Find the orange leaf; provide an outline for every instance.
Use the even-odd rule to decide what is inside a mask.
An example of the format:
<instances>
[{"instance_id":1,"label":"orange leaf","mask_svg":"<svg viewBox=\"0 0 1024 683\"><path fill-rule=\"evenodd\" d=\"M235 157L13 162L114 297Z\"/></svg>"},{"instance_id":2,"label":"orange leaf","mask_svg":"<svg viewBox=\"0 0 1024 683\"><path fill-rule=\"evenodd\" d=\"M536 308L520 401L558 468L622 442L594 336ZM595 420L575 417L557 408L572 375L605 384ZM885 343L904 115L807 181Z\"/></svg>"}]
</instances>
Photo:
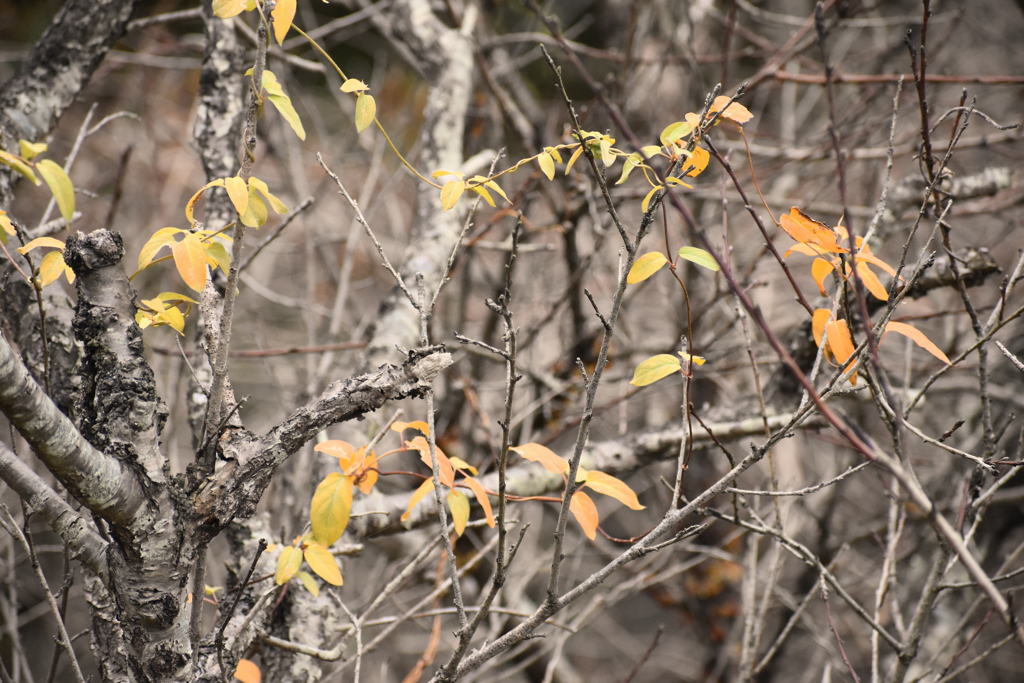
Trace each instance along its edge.
<instances>
[{"instance_id":1,"label":"orange leaf","mask_svg":"<svg viewBox=\"0 0 1024 683\"><path fill-rule=\"evenodd\" d=\"M439 481L450 488L454 486L454 469L451 463L445 454L435 445L435 453L437 457L439 468ZM432 464L429 445L424 437L419 436L407 443L407 448L411 448L419 451L422 460L426 465L432 469Z\"/></svg>"},{"instance_id":2,"label":"orange leaf","mask_svg":"<svg viewBox=\"0 0 1024 683\"><path fill-rule=\"evenodd\" d=\"M838 363L843 364L852 355L855 349L845 320L838 320L826 323L824 327L828 337L828 343Z\"/></svg>"},{"instance_id":3,"label":"orange leaf","mask_svg":"<svg viewBox=\"0 0 1024 683\"><path fill-rule=\"evenodd\" d=\"M639 504L637 496L628 485L615 477L599 471L589 471L586 475L586 486L600 493L614 498L633 510L641 510L645 507Z\"/></svg>"},{"instance_id":4,"label":"orange leaf","mask_svg":"<svg viewBox=\"0 0 1024 683\"><path fill-rule=\"evenodd\" d=\"M577 491L573 495L570 501L570 510L574 515L576 519L583 529L586 535L590 540L594 540L596 536L596 531L599 521L599 516L596 507L591 498L581 491Z\"/></svg>"},{"instance_id":5,"label":"orange leaf","mask_svg":"<svg viewBox=\"0 0 1024 683\"><path fill-rule=\"evenodd\" d=\"M921 347L947 364L951 364L947 356L921 332L912 326L894 321L890 321L886 326L882 339L890 331L896 332L908 337Z\"/></svg>"},{"instance_id":6,"label":"orange leaf","mask_svg":"<svg viewBox=\"0 0 1024 683\"><path fill-rule=\"evenodd\" d=\"M426 479L417 489L411 497L406 512L400 517L401 521L406 521L409 517L411 512L422 499L430 492L434 490L434 487L432 479Z\"/></svg>"},{"instance_id":7,"label":"orange leaf","mask_svg":"<svg viewBox=\"0 0 1024 683\"><path fill-rule=\"evenodd\" d=\"M754 116L751 112L737 102L730 103L721 114L721 118L727 118L732 120L739 124L749 121ZM711 111L718 111L721 107L725 107L731 98L723 95L716 98L714 102L711 106Z\"/></svg>"},{"instance_id":8,"label":"orange leaf","mask_svg":"<svg viewBox=\"0 0 1024 683\"><path fill-rule=\"evenodd\" d=\"M357 450L350 444L341 440L329 440L317 444L314 448L314 451L324 453L337 458L346 462L350 461ZM342 469L347 469L343 463Z\"/></svg>"},{"instance_id":9,"label":"orange leaf","mask_svg":"<svg viewBox=\"0 0 1024 683\"><path fill-rule=\"evenodd\" d=\"M259 667L251 661L246 659L239 659L233 677L243 683L261 683L261 673Z\"/></svg>"},{"instance_id":10,"label":"orange leaf","mask_svg":"<svg viewBox=\"0 0 1024 683\"><path fill-rule=\"evenodd\" d=\"M699 147L695 147L689 160L683 164L684 168L689 167L693 167L685 175L689 177L697 177L707 166L710 159L710 154L705 150Z\"/></svg>"},{"instance_id":11,"label":"orange leaf","mask_svg":"<svg viewBox=\"0 0 1024 683\"><path fill-rule=\"evenodd\" d=\"M360 491L365 495L369 495L378 478L378 473L375 468L376 468L377 459L375 453L372 451L364 460L361 472L361 477L357 485Z\"/></svg>"},{"instance_id":12,"label":"orange leaf","mask_svg":"<svg viewBox=\"0 0 1024 683\"><path fill-rule=\"evenodd\" d=\"M533 443L529 443L520 446L510 447L510 450L515 451L528 460L542 464L549 471L558 474L562 474L568 472L569 468L569 463L563 458L541 444Z\"/></svg>"},{"instance_id":13,"label":"orange leaf","mask_svg":"<svg viewBox=\"0 0 1024 683\"><path fill-rule=\"evenodd\" d=\"M855 259L858 263L862 261L873 264L886 272L891 276L895 278L896 276L896 271L885 262L871 254L866 244L862 251L858 252L855 257Z\"/></svg>"},{"instance_id":14,"label":"orange leaf","mask_svg":"<svg viewBox=\"0 0 1024 683\"><path fill-rule=\"evenodd\" d=\"M826 225L810 218L796 207L792 207L788 215L784 214L780 218L780 226L795 240L813 246L820 247L823 251L831 253L847 253L848 251L837 243L836 233Z\"/></svg>"},{"instance_id":15,"label":"orange leaf","mask_svg":"<svg viewBox=\"0 0 1024 683\"><path fill-rule=\"evenodd\" d=\"M835 268L830 262L820 258L815 258L812 264L812 275L819 288L819 290L822 296L827 296L824 287L824 280Z\"/></svg>"},{"instance_id":16,"label":"orange leaf","mask_svg":"<svg viewBox=\"0 0 1024 683\"><path fill-rule=\"evenodd\" d=\"M856 265L856 270L866 288L878 299L884 301L888 301L888 292L879 280L877 276L869 267L867 263L858 261Z\"/></svg>"},{"instance_id":17,"label":"orange leaf","mask_svg":"<svg viewBox=\"0 0 1024 683\"><path fill-rule=\"evenodd\" d=\"M825 327L831 316L831 312L827 309L816 309L813 314L812 319L812 327L813 335L816 343L820 348Z\"/></svg>"},{"instance_id":18,"label":"orange leaf","mask_svg":"<svg viewBox=\"0 0 1024 683\"><path fill-rule=\"evenodd\" d=\"M416 421L407 423L398 421L398 422L393 423L390 429L396 432L401 432L407 429L414 429L419 430L422 434L427 435L429 434L429 429L427 423L423 421Z\"/></svg>"},{"instance_id":19,"label":"orange leaf","mask_svg":"<svg viewBox=\"0 0 1024 683\"><path fill-rule=\"evenodd\" d=\"M477 500L484 512L488 525L493 528L495 525L495 520L493 516L492 510L488 495L481 484L471 477L466 477L464 482L474 494Z\"/></svg>"},{"instance_id":20,"label":"orange leaf","mask_svg":"<svg viewBox=\"0 0 1024 683\"><path fill-rule=\"evenodd\" d=\"M187 285L195 291L200 292L204 289L207 277L207 264L205 247L196 233L188 233L181 242L175 242L171 247L175 263L179 273Z\"/></svg>"}]
</instances>

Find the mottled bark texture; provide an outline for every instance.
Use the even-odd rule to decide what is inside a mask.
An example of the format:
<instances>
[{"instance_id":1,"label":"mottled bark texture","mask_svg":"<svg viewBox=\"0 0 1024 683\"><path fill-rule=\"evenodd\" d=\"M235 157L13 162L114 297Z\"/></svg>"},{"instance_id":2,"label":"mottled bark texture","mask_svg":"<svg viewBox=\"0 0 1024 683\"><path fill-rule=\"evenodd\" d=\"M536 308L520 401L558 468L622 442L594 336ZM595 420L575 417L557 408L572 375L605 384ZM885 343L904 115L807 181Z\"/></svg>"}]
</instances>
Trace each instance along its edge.
<instances>
[{"instance_id":1,"label":"mottled bark texture","mask_svg":"<svg viewBox=\"0 0 1024 683\"><path fill-rule=\"evenodd\" d=\"M414 68L421 70L430 88L419 141L421 151L419 167L429 173L439 169L459 171L463 162L463 139L472 78L473 55L470 38L460 30L449 28L433 13L428 0L404 0L394 3L390 12L376 19L377 28L387 33L410 53ZM416 273L423 274L428 301L437 287L461 229L460 212L457 208L444 213L440 209L439 190L421 183L418 189L416 216L400 270L407 283L414 283ZM419 314L396 287L384 301L371 338L364 354L364 369L374 368L385 362L395 362L396 347L413 348L419 344Z\"/></svg>"},{"instance_id":2,"label":"mottled bark texture","mask_svg":"<svg viewBox=\"0 0 1024 683\"><path fill-rule=\"evenodd\" d=\"M12 151L16 151L19 138L37 142L52 130L61 116L82 90L113 44L122 36L139 0L68 0L13 76L0 90L0 129L4 138L0 143ZM4 165L0 170L0 208L10 206L13 173Z\"/></svg>"}]
</instances>

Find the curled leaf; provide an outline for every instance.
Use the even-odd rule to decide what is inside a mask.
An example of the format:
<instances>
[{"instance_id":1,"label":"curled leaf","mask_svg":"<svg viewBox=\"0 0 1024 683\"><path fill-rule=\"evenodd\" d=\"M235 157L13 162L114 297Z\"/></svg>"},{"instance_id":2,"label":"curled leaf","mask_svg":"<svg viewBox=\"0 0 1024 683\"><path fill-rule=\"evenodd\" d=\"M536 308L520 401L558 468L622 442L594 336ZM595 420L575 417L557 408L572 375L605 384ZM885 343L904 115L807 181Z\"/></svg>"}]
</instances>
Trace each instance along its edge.
<instances>
[{"instance_id":1,"label":"curled leaf","mask_svg":"<svg viewBox=\"0 0 1024 683\"><path fill-rule=\"evenodd\" d=\"M812 264L812 275L819 288L819 290L822 296L827 296L824 287L824 280L834 269L833 264L823 258L815 258Z\"/></svg>"},{"instance_id":2,"label":"curled leaf","mask_svg":"<svg viewBox=\"0 0 1024 683\"><path fill-rule=\"evenodd\" d=\"M568 175L572 167L575 163L583 151L583 146L579 145L573 153L570 158L565 170L564 175Z\"/></svg>"},{"instance_id":3,"label":"curled leaf","mask_svg":"<svg viewBox=\"0 0 1024 683\"><path fill-rule=\"evenodd\" d=\"M664 189L662 185L657 185L650 190L642 201L641 208L644 213L648 212L648 208L652 198L653 198L654 194L660 190Z\"/></svg>"}]
</instances>

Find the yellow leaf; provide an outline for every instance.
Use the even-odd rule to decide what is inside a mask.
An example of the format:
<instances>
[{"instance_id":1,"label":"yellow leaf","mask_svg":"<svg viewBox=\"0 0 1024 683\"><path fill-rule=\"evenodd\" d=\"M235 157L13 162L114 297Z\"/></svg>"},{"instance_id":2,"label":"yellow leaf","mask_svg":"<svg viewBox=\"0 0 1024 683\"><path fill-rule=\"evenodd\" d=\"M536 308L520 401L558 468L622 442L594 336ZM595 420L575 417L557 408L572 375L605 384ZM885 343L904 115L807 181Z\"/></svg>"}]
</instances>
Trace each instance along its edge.
<instances>
[{"instance_id":1,"label":"yellow leaf","mask_svg":"<svg viewBox=\"0 0 1024 683\"><path fill-rule=\"evenodd\" d=\"M207 269L206 252L199 236L189 232L181 242L176 242L171 245L172 252L177 270L187 285L195 291L200 292L204 289L207 277Z\"/></svg>"},{"instance_id":2,"label":"yellow leaf","mask_svg":"<svg viewBox=\"0 0 1024 683\"><path fill-rule=\"evenodd\" d=\"M812 275L819 288L819 290L822 296L827 296L824 287L824 280L834 269L833 264L824 259L819 258L815 258L812 264Z\"/></svg>"},{"instance_id":3,"label":"yellow leaf","mask_svg":"<svg viewBox=\"0 0 1024 683\"><path fill-rule=\"evenodd\" d=\"M500 187L499 187L495 181L491 180L484 181L485 186L493 190L499 194L506 202L511 203L511 202Z\"/></svg>"},{"instance_id":4,"label":"yellow leaf","mask_svg":"<svg viewBox=\"0 0 1024 683\"><path fill-rule=\"evenodd\" d=\"M495 207L495 203L485 188L480 186L474 186L470 188L470 189L482 197L483 197L490 207Z\"/></svg>"},{"instance_id":5,"label":"yellow leaf","mask_svg":"<svg viewBox=\"0 0 1024 683\"><path fill-rule=\"evenodd\" d=\"M356 109L355 124L358 132L362 132L374 121L376 109L375 101L373 97L364 93L360 93L356 102Z\"/></svg>"},{"instance_id":6,"label":"yellow leaf","mask_svg":"<svg viewBox=\"0 0 1024 683\"><path fill-rule=\"evenodd\" d=\"M812 316L812 331L816 343L820 348L825 327L831 316L831 312L827 309L816 309Z\"/></svg>"},{"instance_id":7,"label":"yellow leaf","mask_svg":"<svg viewBox=\"0 0 1024 683\"><path fill-rule=\"evenodd\" d=\"M684 182L680 179L672 176L666 177L666 184L674 186L682 186L691 189L694 187L689 184Z\"/></svg>"},{"instance_id":8,"label":"yellow leaf","mask_svg":"<svg viewBox=\"0 0 1024 683\"><path fill-rule=\"evenodd\" d=\"M896 332L905 336L912 340L919 346L947 364L951 364L947 356L921 332L912 326L894 321L890 321L886 326L882 339L890 331Z\"/></svg>"},{"instance_id":9,"label":"yellow leaf","mask_svg":"<svg viewBox=\"0 0 1024 683\"><path fill-rule=\"evenodd\" d=\"M24 255L36 248L41 247L54 247L63 251L65 244L52 237L40 237L35 239L34 239L27 244L17 249L18 252Z\"/></svg>"},{"instance_id":10,"label":"yellow leaf","mask_svg":"<svg viewBox=\"0 0 1024 683\"><path fill-rule=\"evenodd\" d=\"M434 490L433 480L428 478L418 487L411 497L406 512L400 517L401 521L406 521L409 517L412 511L421 500L429 493Z\"/></svg>"},{"instance_id":11,"label":"yellow leaf","mask_svg":"<svg viewBox=\"0 0 1024 683\"><path fill-rule=\"evenodd\" d=\"M737 102L730 103L721 114L721 118L731 119L737 123L742 124L750 120L753 116L751 112ZM718 111L728 103L731 98L727 96L718 96L711 106L711 111Z\"/></svg>"},{"instance_id":12,"label":"yellow leaf","mask_svg":"<svg viewBox=\"0 0 1024 683\"><path fill-rule=\"evenodd\" d=\"M283 549L278 561L275 576L275 581L277 585L283 585L289 581L295 576L301 565L303 556L301 550L294 546L288 546Z\"/></svg>"},{"instance_id":13,"label":"yellow leaf","mask_svg":"<svg viewBox=\"0 0 1024 683\"><path fill-rule=\"evenodd\" d=\"M586 486L595 491L614 498L633 510L641 510L645 507L639 504L637 496L628 485L615 477L599 471L589 471L586 476Z\"/></svg>"},{"instance_id":14,"label":"yellow leaf","mask_svg":"<svg viewBox=\"0 0 1024 683\"><path fill-rule=\"evenodd\" d=\"M440 169L433 172L432 177L435 179L441 178L443 176L452 176L457 179L462 179L465 177L465 173L454 171L449 171L442 169Z\"/></svg>"},{"instance_id":15,"label":"yellow leaf","mask_svg":"<svg viewBox=\"0 0 1024 683\"><path fill-rule=\"evenodd\" d=\"M297 574L297 578L301 581L304 587L315 597L319 597L319 586L313 577L308 573L304 571L299 571Z\"/></svg>"},{"instance_id":16,"label":"yellow leaf","mask_svg":"<svg viewBox=\"0 0 1024 683\"><path fill-rule=\"evenodd\" d=\"M461 536L469 519L470 509L468 498L459 491L453 489L448 492L447 498L448 506L451 512L454 526L457 535Z\"/></svg>"},{"instance_id":17,"label":"yellow leaf","mask_svg":"<svg viewBox=\"0 0 1024 683\"><path fill-rule=\"evenodd\" d=\"M478 474L477 468L470 465L465 461L458 457L450 457L449 460L453 467L461 470L470 472L474 475Z\"/></svg>"},{"instance_id":18,"label":"yellow leaf","mask_svg":"<svg viewBox=\"0 0 1024 683\"><path fill-rule=\"evenodd\" d=\"M711 254L705 250L694 247L681 247L678 253L679 257L697 264L712 271L719 271L720 267L717 262Z\"/></svg>"},{"instance_id":19,"label":"yellow leaf","mask_svg":"<svg viewBox=\"0 0 1024 683\"><path fill-rule=\"evenodd\" d=\"M675 122L667 126L660 135L659 139L664 147L671 147L675 141L690 134L694 128L690 123L684 122Z\"/></svg>"},{"instance_id":20,"label":"yellow leaf","mask_svg":"<svg viewBox=\"0 0 1024 683\"><path fill-rule=\"evenodd\" d=\"M660 354L644 360L636 369L630 384L639 387L646 386L674 373L681 370L681 362L678 357L667 354Z\"/></svg>"},{"instance_id":21,"label":"yellow leaf","mask_svg":"<svg viewBox=\"0 0 1024 683\"><path fill-rule=\"evenodd\" d=\"M646 213L651 200L655 193L660 190L665 189L660 185L659 185L652 188L647 194L642 202L641 207L642 211Z\"/></svg>"},{"instance_id":22,"label":"yellow leaf","mask_svg":"<svg viewBox=\"0 0 1024 683\"><path fill-rule=\"evenodd\" d=\"M239 177L224 178L224 186L238 214L245 214L248 205L249 191L245 181Z\"/></svg>"},{"instance_id":23,"label":"yellow leaf","mask_svg":"<svg viewBox=\"0 0 1024 683\"><path fill-rule=\"evenodd\" d=\"M555 147L545 147L544 151L551 155L554 160L557 164L563 163L561 156L558 151Z\"/></svg>"},{"instance_id":24,"label":"yellow leaf","mask_svg":"<svg viewBox=\"0 0 1024 683\"><path fill-rule=\"evenodd\" d=\"M599 521L599 516L595 505L590 497L581 491L576 491L573 495L570 501L570 510L574 515L577 521L583 529L587 537L591 540L596 539L596 531Z\"/></svg>"},{"instance_id":25,"label":"yellow leaf","mask_svg":"<svg viewBox=\"0 0 1024 683\"><path fill-rule=\"evenodd\" d=\"M26 160L30 160L39 154L46 152L48 148L47 143L33 143L23 139L19 141L21 157Z\"/></svg>"},{"instance_id":26,"label":"yellow leaf","mask_svg":"<svg viewBox=\"0 0 1024 683\"><path fill-rule=\"evenodd\" d=\"M236 16L242 12L245 8L245 0L213 0L212 6L214 15L219 18L226 19Z\"/></svg>"},{"instance_id":27,"label":"yellow leaf","mask_svg":"<svg viewBox=\"0 0 1024 683\"><path fill-rule=\"evenodd\" d=\"M471 477L466 477L464 482L474 494L477 500L484 512L486 520L488 525L493 528L495 524L489 497L481 484Z\"/></svg>"},{"instance_id":28,"label":"yellow leaf","mask_svg":"<svg viewBox=\"0 0 1024 683\"><path fill-rule=\"evenodd\" d=\"M344 82L340 88L341 91L346 93L359 92L365 91L369 89L369 86L360 80L352 78L349 78Z\"/></svg>"},{"instance_id":29,"label":"yellow leaf","mask_svg":"<svg viewBox=\"0 0 1024 683\"><path fill-rule=\"evenodd\" d=\"M343 582L342 576L336 560L333 556L326 548L318 544L314 543L308 545L304 550L305 559L307 563L314 572L330 584L337 586L341 586Z\"/></svg>"},{"instance_id":30,"label":"yellow leaf","mask_svg":"<svg viewBox=\"0 0 1024 683\"><path fill-rule=\"evenodd\" d=\"M249 181L249 186L259 191L267 200L276 213L280 214L288 212L287 207L276 196L269 192L269 188L265 182L255 177L251 177Z\"/></svg>"},{"instance_id":31,"label":"yellow leaf","mask_svg":"<svg viewBox=\"0 0 1024 683\"><path fill-rule=\"evenodd\" d=\"M615 154L612 152L611 147L613 141L609 139L602 139L600 142L600 155L605 166L609 167L613 165L615 161Z\"/></svg>"},{"instance_id":32,"label":"yellow leaf","mask_svg":"<svg viewBox=\"0 0 1024 683\"><path fill-rule=\"evenodd\" d=\"M0 244L6 245L7 237L15 235L16 231L5 211L0 210Z\"/></svg>"},{"instance_id":33,"label":"yellow leaf","mask_svg":"<svg viewBox=\"0 0 1024 683\"><path fill-rule=\"evenodd\" d=\"M230 266L230 256L222 243L218 242L204 242L207 260L207 262L211 269L220 268L227 276Z\"/></svg>"},{"instance_id":34,"label":"yellow leaf","mask_svg":"<svg viewBox=\"0 0 1024 683\"><path fill-rule=\"evenodd\" d=\"M546 177L550 180L554 180L555 168L554 160L551 155L545 152L540 154L537 159L539 166Z\"/></svg>"},{"instance_id":35,"label":"yellow leaf","mask_svg":"<svg viewBox=\"0 0 1024 683\"><path fill-rule=\"evenodd\" d=\"M45 287L57 280L65 271L66 267L61 251L51 251L44 256L38 268L38 278L40 286Z\"/></svg>"},{"instance_id":36,"label":"yellow leaf","mask_svg":"<svg viewBox=\"0 0 1024 683\"><path fill-rule=\"evenodd\" d=\"M168 227L159 230L148 240L141 250L138 262L138 270L142 270L151 263L156 253L163 247L175 243L175 235L185 231L172 227Z\"/></svg>"},{"instance_id":37,"label":"yellow leaf","mask_svg":"<svg viewBox=\"0 0 1024 683\"><path fill-rule=\"evenodd\" d=\"M634 263L627 276L627 284L636 284L645 280L663 267L669 261L661 252L650 252L638 258Z\"/></svg>"},{"instance_id":38,"label":"yellow leaf","mask_svg":"<svg viewBox=\"0 0 1024 683\"><path fill-rule=\"evenodd\" d=\"M257 665L251 661L246 659L239 659L233 677L243 683L261 683L261 672Z\"/></svg>"},{"instance_id":39,"label":"yellow leaf","mask_svg":"<svg viewBox=\"0 0 1024 683\"><path fill-rule=\"evenodd\" d=\"M703 357L697 356L693 356L687 353L681 351L676 353L684 362L689 361L699 366L705 365L706 359Z\"/></svg>"},{"instance_id":40,"label":"yellow leaf","mask_svg":"<svg viewBox=\"0 0 1024 683\"><path fill-rule=\"evenodd\" d=\"M249 191L249 199L246 212L240 216L242 224L248 227L258 228L267 222L268 215L267 208L263 200L258 197L256 193L256 188L250 184Z\"/></svg>"},{"instance_id":41,"label":"yellow leaf","mask_svg":"<svg viewBox=\"0 0 1024 683\"><path fill-rule=\"evenodd\" d=\"M689 169L685 176L694 177L699 175L708 165L710 158L710 154L704 149L699 147L695 147L688 161L684 165Z\"/></svg>"},{"instance_id":42,"label":"yellow leaf","mask_svg":"<svg viewBox=\"0 0 1024 683\"><path fill-rule=\"evenodd\" d=\"M292 24L296 9L296 0L277 0L277 3L271 13L273 20L273 27L276 39L279 45L283 44L284 39Z\"/></svg>"},{"instance_id":43,"label":"yellow leaf","mask_svg":"<svg viewBox=\"0 0 1024 683\"><path fill-rule=\"evenodd\" d=\"M10 167L30 180L34 185L38 186L42 183L35 174L31 166L24 162L21 158L4 151L0 150L0 162Z\"/></svg>"},{"instance_id":44,"label":"yellow leaf","mask_svg":"<svg viewBox=\"0 0 1024 683\"><path fill-rule=\"evenodd\" d=\"M277 80L276 75L267 69L263 71L262 85L267 93L267 97L289 124L300 140L305 140L305 132L300 119L289 97L285 94L281 85Z\"/></svg>"},{"instance_id":45,"label":"yellow leaf","mask_svg":"<svg viewBox=\"0 0 1024 683\"><path fill-rule=\"evenodd\" d=\"M568 175L572 167L583 151L582 145L579 145L573 153L570 158L565 170L564 175Z\"/></svg>"},{"instance_id":46,"label":"yellow leaf","mask_svg":"<svg viewBox=\"0 0 1024 683\"><path fill-rule=\"evenodd\" d=\"M319 484L313 496L310 511L312 534L316 541L325 547L329 547L340 538L349 521L353 494L353 482L351 477L336 473L330 473Z\"/></svg>"},{"instance_id":47,"label":"yellow leaf","mask_svg":"<svg viewBox=\"0 0 1024 683\"><path fill-rule=\"evenodd\" d=\"M568 472L569 468L569 462L541 444L535 443L529 443L518 446L510 447L510 449L528 460L539 463L546 469L551 472L558 474L562 474Z\"/></svg>"},{"instance_id":48,"label":"yellow leaf","mask_svg":"<svg viewBox=\"0 0 1024 683\"><path fill-rule=\"evenodd\" d=\"M464 191L465 187L465 182L461 180L452 180L445 184L441 191L441 203L443 211L447 211L454 207Z\"/></svg>"},{"instance_id":49,"label":"yellow leaf","mask_svg":"<svg viewBox=\"0 0 1024 683\"><path fill-rule=\"evenodd\" d=\"M50 188L60 211L67 224L71 222L75 207L74 189L70 179L62 167L48 159L43 159L36 164L36 169Z\"/></svg>"}]
</instances>

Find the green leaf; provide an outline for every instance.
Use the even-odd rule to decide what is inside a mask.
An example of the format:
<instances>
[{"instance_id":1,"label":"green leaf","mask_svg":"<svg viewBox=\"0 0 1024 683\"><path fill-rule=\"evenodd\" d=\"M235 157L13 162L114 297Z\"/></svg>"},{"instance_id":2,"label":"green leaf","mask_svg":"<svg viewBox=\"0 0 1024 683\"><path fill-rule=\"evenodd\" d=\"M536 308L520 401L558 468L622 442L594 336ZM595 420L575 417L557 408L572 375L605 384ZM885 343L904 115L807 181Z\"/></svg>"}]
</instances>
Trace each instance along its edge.
<instances>
[{"instance_id":1,"label":"green leaf","mask_svg":"<svg viewBox=\"0 0 1024 683\"><path fill-rule=\"evenodd\" d=\"M341 586L343 582L342 576L335 559L331 553L324 547L315 543L311 543L304 550L304 555L306 561L314 572L330 584L337 586Z\"/></svg>"},{"instance_id":2,"label":"green leaf","mask_svg":"<svg viewBox=\"0 0 1024 683\"><path fill-rule=\"evenodd\" d=\"M74 189L70 179L62 167L51 160L45 159L36 163L36 169L48 185L67 224L70 225L71 220L74 213L75 205Z\"/></svg>"},{"instance_id":3,"label":"green leaf","mask_svg":"<svg viewBox=\"0 0 1024 683\"><path fill-rule=\"evenodd\" d=\"M207 262L211 269L220 268L227 276L230 266L230 256L224 245L216 241L206 242L206 252Z\"/></svg>"},{"instance_id":4,"label":"green leaf","mask_svg":"<svg viewBox=\"0 0 1024 683\"><path fill-rule=\"evenodd\" d=\"M30 180L35 186L42 184L35 174L31 166L25 163L21 158L1 150L0 151L0 162L10 167Z\"/></svg>"},{"instance_id":5,"label":"green leaf","mask_svg":"<svg viewBox=\"0 0 1024 683\"><path fill-rule=\"evenodd\" d=\"M317 488L313 497L310 512L310 518L313 536L323 547L328 547L339 539L347 526L351 509L353 493L353 478L335 472L327 475Z\"/></svg>"},{"instance_id":6,"label":"green leaf","mask_svg":"<svg viewBox=\"0 0 1024 683\"><path fill-rule=\"evenodd\" d=\"M624 163L622 173L619 179L616 183L616 185L621 184L626 181L630 173L637 164L637 162L633 159L638 155L630 155Z\"/></svg>"},{"instance_id":7,"label":"green leaf","mask_svg":"<svg viewBox=\"0 0 1024 683\"><path fill-rule=\"evenodd\" d=\"M646 386L674 373L681 369L681 362L678 357L666 354L660 354L643 361L636 369L630 384L639 387Z\"/></svg>"},{"instance_id":8,"label":"green leaf","mask_svg":"<svg viewBox=\"0 0 1024 683\"><path fill-rule=\"evenodd\" d=\"M448 505L451 512L454 526L457 535L461 536L464 531L470 515L470 505L467 497L459 491L453 489L448 492L447 499Z\"/></svg>"},{"instance_id":9,"label":"green leaf","mask_svg":"<svg viewBox=\"0 0 1024 683\"><path fill-rule=\"evenodd\" d=\"M627 284L636 284L645 280L663 267L669 261L661 252L651 252L638 258L634 263L627 276Z\"/></svg>"},{"instance_id":10,"label":"green leaf","mask_svg":"<svg viewBox=\"0 0 1024 683\"><path fill-rule=\"evenodd\" d=\"M373 97L361 92L356 101L356 112L355 121L357 132L362 132L374 121L376 109L375 101Z\"/></svg>"},{"instance_id":11,"label":"green leaf","mask_svg":"<svg viewBox=\"0 0 1024 683\"><path fill-rule=\"evenodd\" d=\"M712 271L719 271L720 267L717 262L711 254L705 250L694 247L681 247L678 253L679 257L697 264Z\"/></svg>"},{"instance_id":12,"label":"green leaf","mask_svg":"<svg viewBox=\"0 0 1024 683\"><path fill-rule=\"evenodd\" d=\"M685 122L675 122L666 127L658 137L664 146L669 147L677 140L691 133L693 129L692 124Z\"/></svg>"}]
</instances>

